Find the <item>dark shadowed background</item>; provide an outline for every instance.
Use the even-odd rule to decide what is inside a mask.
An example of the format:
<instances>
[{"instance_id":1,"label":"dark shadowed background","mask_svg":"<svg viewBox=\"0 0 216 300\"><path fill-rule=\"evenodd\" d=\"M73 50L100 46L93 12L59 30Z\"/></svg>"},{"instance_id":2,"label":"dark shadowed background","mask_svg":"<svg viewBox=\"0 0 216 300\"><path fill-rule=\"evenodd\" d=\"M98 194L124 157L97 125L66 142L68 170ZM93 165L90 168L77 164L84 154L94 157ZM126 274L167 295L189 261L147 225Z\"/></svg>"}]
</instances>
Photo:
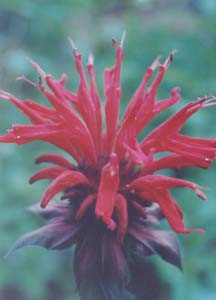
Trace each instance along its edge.
<instances>
[{"instance_id":1,"label":"dark shadowed background","mask_svg":"<svg viewBox=\"0 0 216 300\"><path fill-rule=\"evenodd\" d=\"M61 73L67 73L69 77L68 87L76 89L77 79L70 47L66 37L72 36L86 63L89 51L94 52L98 83L102 96L103 69L114 62L114 52L111 45L112 37L120 40L123 30L127 31L125 46L125 57L122 78L123 93L122 108L124 108L141 79L144 71L157 55L161 55L165 58L173 49L177 49L174 62L169 70L159 91L159 97L166 97L173 86L180 86L182 90L181 105L206 94L216 94L216 1L212 0L100 0L59 0L0 0L0 87L14 93L21 98L33 98L40 102L42 98L35 88L22 81L16 81L17 77L24 74L33 81L37 81L37 75L27 61L27 56L38 62L48 73L52 73L56 77L60 77ZM4 256L19 236L41 225L42 221L28 213L25 208L40 200L47 182L38 183L33 186L28 185L28 179L37 168L33 163L34 157L52 148L40 143L33 143L23 147L12 145L0 145L0 300L7 300L79 300L77 295L72 296L75 288L72 269L73 249L65 252L48 252L39 248L29 248L5 259ZM201 227L207 231L204 237L196 233L180 237L184 273L154 257L147 259L146 274L137 274L138 278L143 278L143 292L146 300L216 300L216 193L215 189L216 163L208 171L192 169L181 171L178 175L210 188L206 191L208 202L202 202L189 191L179 190L173 191L185 212L185 221L188 227ZM184 131L191 135L205 137L216 137L216 108L210 108L200 112L184 127ZM0 135L13 123L26 122L25 118L7 101L0 100ZM160 116L158 122L166 117L166 113Z\"/></svg>"}]
</instances>

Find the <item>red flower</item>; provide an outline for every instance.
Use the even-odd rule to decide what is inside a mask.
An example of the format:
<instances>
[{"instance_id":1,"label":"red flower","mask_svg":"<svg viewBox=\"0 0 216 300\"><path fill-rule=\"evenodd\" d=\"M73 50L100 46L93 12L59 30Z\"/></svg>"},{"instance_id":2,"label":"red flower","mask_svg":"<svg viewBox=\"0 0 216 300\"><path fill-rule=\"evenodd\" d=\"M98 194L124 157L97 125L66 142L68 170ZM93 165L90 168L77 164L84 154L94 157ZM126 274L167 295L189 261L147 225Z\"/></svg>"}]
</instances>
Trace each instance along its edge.
<instances>
[{"instance_id":1,"label":"red flower","mask_svg":"<svg viewBox=\"0 0 216 300\"><path fill-rule=\"evenodd\" d=\"M196 231L204 232L200 229L187 229L183 222L183 213L169 191L173 188L190 188L202 199L206 199L199 185L189 181L157 174L157 171L165 169L178 169L191 166L208 169L214 159L216 151L216 140L190 137L180 132L186 121L200 109L214 105L214 97L204 97L189 103L155 129L139 143L138 136L143 128L164 110L175 104L180 99L179 88L173 88L168 99L157 100L157 90L173 58L173 52L163 64L158 57L146 71L140 85L134 94L124 114L121 122L119 122L119 111L121 95L120 79L123 56L123 38L116 50L116 61L113 67L105 70L104 79L105 105L105 125L102 129L101 101L96 86L93 61L94 56L90 55L88 65L89 83L86 78L81 58L71 40L77 70L80 78L79 87L76 93L66 89L65 85L67 78L64 74L60 80L54 80L52 76L47 74L35 63L31 61L32 66L39 72L38 88L46 97L52 106L52 109L28 99L22 101L9 93L0 90L0 97L9 100L16 106L30 119L32 125L14 125L5 136L0 136L0 142L22 144L38 140L48 142L65 151L72 157L71 162L59 154L49 153L41 155L36 159L35 163L50 163L55 165L36 172L30 179L30 183L45 179L53 179L41 201L41 208L35 206L31 209L48 220L48 224L20 238L15 245L13 250L29 245L36 245L51 249L64 249L76 243L74 266L77 284L82 299L133 299L123 288L129 283L127 275L133 268L133 261L142 265L142 258L146 255L157 254L168 262L181 267L179 248L176 238L171 232L150 229L153 225L157 225L164 216L174 231L181 233ZM61 199L69 201L49 203L58 192L63 192ZM158 153L164 154L161 158L157 158ZM149 83L156 71L155 79Z\"/></svg>"},{"instance_id":2,"label":"red flower","mask_svg":"<svg viewBox=\"0 0 216 300\"><path fill-rule=\"evenodd\" d=\"M102 129L102 119L100 98L96 86L93 61L94 56L90 55L87 67L89 75L89 85L85 76L81 55L77 51L72 42L73 52L80 81L77 93L69 91L65 88L66 74L59 80L54 80L51 75L47 75L37 64L31 61L32 65L40 74L38 87L52 105L52 109L36 103L29 99L22 101L8 93L1 91L1 97L9 100L21 110L31 121L32 125L13 125L6 135L0 137L0 142L23 144L36 140L41 140L51 143L69 153L78 164L74 165L62 156L55 154L46 154L39 157L35 163L48 162L53 163L58 166L43 169L37 173L30 179L30 183L43 179L54 179L42 198L41 207L46 207L50 200L58 193L68 188L81 186L88 191L77 213L77 219L81 218L86 212L89 206L94 202L95 210L95 216L102 219L109 229L115 230L117 222L117 229L119 236L123 238L127 229L128 215L128 202L137 207L143 201L157 202L173 230L182 233L194 231L186 229L182 220L182 212L170 193L170 189L174 187L186 187L192 189L201 198L206 199L198 185L188 181L155 174L158 170L170 168L179 168L190 166L208 168L215 157L216 145L216 140L189 137L179 132L189 118L200 109L213 104L205 97L201 98L188 104L159 126L139 143L137 138L142 129L157 115L162 111L175 104L180 99L179 88L173 88L169 98L157 101L157 90L173 58L173 52L162 65L158 58L147 70L139 87L133 96L120 123L119 121L119 110L121 95L121 88L120 81L123 56L123 40L116 50L116 64L111 68L105 70L104 76L105 106L105 130ZM165 152L171 153L157 160L155 154ZM158 68L157 73L152 84L148 86L149 81ZM43 87L42 80L46 83L49 89Z\"/></svg>"}]
</instances>

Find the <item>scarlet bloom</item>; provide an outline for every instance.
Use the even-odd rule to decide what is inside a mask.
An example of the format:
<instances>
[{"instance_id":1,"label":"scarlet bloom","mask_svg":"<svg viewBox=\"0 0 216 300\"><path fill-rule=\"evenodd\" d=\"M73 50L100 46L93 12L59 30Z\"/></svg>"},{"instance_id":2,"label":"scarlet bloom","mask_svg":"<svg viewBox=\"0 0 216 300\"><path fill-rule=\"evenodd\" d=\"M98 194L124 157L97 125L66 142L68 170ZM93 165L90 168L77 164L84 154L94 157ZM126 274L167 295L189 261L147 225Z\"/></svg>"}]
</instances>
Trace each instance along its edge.
<instances>
[{"instance_id":1,"label":"scarlet bloom","mask_svg":"<svg viewBox=\"0 0 216 300\"><path fill-rule=\"evenodd\" d=\"M31 61L32 65L39 74L38 88L46 97L53 108L47 107L28 99L22 101L8 92L0 91L0 97L9 100L29 118L31 125L14 125L5 136L0 136L0 142L7 143L25 144L37 140L48 142L68 153L72 157L71 161L59 154L49 153L40 155L36 160L36 164L49 163L55 165L39 170L30 179L30 183L45 179L52 179L51 183L43 195L40 206L35 206L31 209L48 220L48 225L24 236L16 243L14 250L27 245L38 245L50 249L64 249L76 243L75 262L75 272L78 288L82 299L134 299L123 288L129 284L127 274L131 271L127 253L132 253L130 257L157 254L167 261L180 267L180 261L178 243L172 232L152 229L164 216L175 233L188 233L195 231L204 232L200 229L187 229L184 224L182 211L169 191L173 188L188 188L195 192L202 200L206 198L199 185L189 181L158 174L157 171L165 169L177 169L188 167L208 168L214 159L216 151L216 140L190 137L180 132L186 121L194 114L203 108L214 105L214 97L204 97L189 103L157 127L139 143L138 137L143 128L164 110L177 103L180 98L179 88L174 88L167 99L157 101L157 90L173 58L172 52L163 64L158 57L146 71L140 85L132 97L120 123L119 112L121 94L121 86L120 82L123 57L123 39L116 49L116 61L114 66L104 71L105 117L105 125L103 129L102 122L101 102L96 85L93 58L91 54L87 66L89 78L87 82L82 62L82 58L71 41L77 70L80 80L77 92L68 91L65 86L67 78L64 74L60 80L55 80L51 75L47 74L35 63ZM50 202L56 194L62 192L62 201ZM157 72L151 84L148 83ZM165 153L158 159L158 153Z\"/></svg>"}]
</instances>

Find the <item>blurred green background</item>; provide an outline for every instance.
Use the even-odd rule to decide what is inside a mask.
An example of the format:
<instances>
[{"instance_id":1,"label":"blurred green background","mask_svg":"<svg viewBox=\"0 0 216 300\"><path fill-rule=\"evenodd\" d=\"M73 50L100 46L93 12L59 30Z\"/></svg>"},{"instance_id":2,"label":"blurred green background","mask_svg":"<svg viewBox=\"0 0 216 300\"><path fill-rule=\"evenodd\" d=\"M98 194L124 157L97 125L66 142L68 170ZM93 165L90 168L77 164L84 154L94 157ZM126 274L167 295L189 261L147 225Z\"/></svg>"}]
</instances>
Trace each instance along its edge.
<instances>
[{"instance_id":1,"label":"blurred green background","mask_svg":"<svg viewBox=\"0 0 216 300\"><path fill-rule=\"evenodd\" d=\"M59 78L62 72L69 75L69 87L76 90L77 80L67 36L73 37L86 63L89 50L94 52L98 83L102 94L102 75L104 67L113 65L114 56L110 41L113 37L119 40L124 30L128 31L125 46L125 57L122 78L123 93L122 110L140 81L144 71L157 55L161 54L164 58L174 49L178 50L173 64L167 73L159 92L159 97L166 97L171 87L178 86L182 87L182 96L181 105L199 96L216 94L216 1L212 0L108 0L65 0L61 1L47 0L0 0L0 88L11 91L21 98L32 98L38 101L43 100L35 88L22 81L16 81L17 77L24 74L33 81L37 81L37 76L26 59L27 55L37 62L48 72ZM47 183L38 183L33 186L28 185L28 179L37 168L33 163L34 157L51 149L48 145L34 143L21 147L10 145L0 145L0 300L36 300L40 299L53 300L79 300L78 296L73 293L75 289L72 268L73 257L72 250L61 252L50 252L37 248L28 248L6 259L4 255L20 235L41 225L41 221L23 209L40 200ZM206 230L205 237L195 233L188 236L180 236L184 273L154 257L148 260L147 271L149 272L143 280L147 295L146 300L216 300L216 193L215 189L216 163L207 171L193 169L181 171L181 176L210 188L206 192L209 200L205 203L198 200L191 192L180 190L174 192L185 213L185 220L188 227L200 227ZM200 112L186 124L184 131L195 136L207 137L216 137L215 118L216 110L212 108ZM20 123L27 120L10 104L2 100L0 104L0 135L13 123ZM168 114L163 114L158 121L162 120Z\"/></svg>"}]
</instances>

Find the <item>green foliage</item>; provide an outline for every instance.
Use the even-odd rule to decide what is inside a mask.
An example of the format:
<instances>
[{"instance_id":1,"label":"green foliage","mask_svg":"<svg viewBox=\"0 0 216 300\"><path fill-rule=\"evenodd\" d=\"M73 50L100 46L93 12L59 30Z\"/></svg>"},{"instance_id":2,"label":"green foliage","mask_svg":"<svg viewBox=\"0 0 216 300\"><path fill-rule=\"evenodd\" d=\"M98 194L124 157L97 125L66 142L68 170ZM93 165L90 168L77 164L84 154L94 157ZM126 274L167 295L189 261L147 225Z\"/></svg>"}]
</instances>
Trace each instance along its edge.
<instances>
[{"instance_id":1,"label":"green foliage","mask_svg":"<svg viewBox=\"0 0 216 300\"><path fill-rule=\"evenodd\" d=\"M216 8L213 1L159 1L129 0L125 1L69 0L60 1L44 0L0 0L0 87L13 92L20 97L34 98L42 102L41 96L35 88L14 79L23 74L36 82L37 76L24 57L28 56L35 60L47 71L58 77L64 72L69 76L68 88L76 89L77 79L67 37L71 36L77 44L79 51L83 53L86 63L89 50L94 52L98 83L102 94L102 74L104 67L112 65L114 55L111 45L111 37L119 40L124 30L128 30L125 45L125 59L122 77L123 93L122 108L124 108L141 79L145 69L159 53L165 58L172 49L178 49L174 62L169 71L159 92L159 97L166 97L172 87L179 85L182 89L182 103L206 94L216 94L216 42L215 37L216 31L215 20ZM42 146L39 142L23 147L17 147L13 145L0 145L0 201L1 205L0 220L1 241L0 246L0 300L36 300L40 299L53 300L78 300L78 296L71 296L75 290L72 272L73 250L59 253L49 253L40 249L26 249L6 259L2 258L20 235L36 228L42 222L22 209L36 202L41 198L46 182L29 187L28 178L37 168L33 163L34 157L50 149L48 145ZM210 187L206 192L208 196L208 203L201 203L190 192L174 191L177 199L185 211L187 227L203 227L206 231L206 235L202 237L195 233L181 238L182 245L184 273L156 258L152 260L160 275L151 275L160 287L160 298L149 295L148 300L183 300L210 300L215 299L216 274L215 269L216 262L215 255L216 243L215 228L216 224L215 217L216 207L214 186L216 170L214 165L209 171L185 170L180 176ZM196 136L215 137L215 108L201 112L190 121L184 130ZM0 101L0 133L11 126L11 122L18 123L26 120L8 103ZM168 115L161 115L162 119Z\"/></svg>"}]
</instances>

